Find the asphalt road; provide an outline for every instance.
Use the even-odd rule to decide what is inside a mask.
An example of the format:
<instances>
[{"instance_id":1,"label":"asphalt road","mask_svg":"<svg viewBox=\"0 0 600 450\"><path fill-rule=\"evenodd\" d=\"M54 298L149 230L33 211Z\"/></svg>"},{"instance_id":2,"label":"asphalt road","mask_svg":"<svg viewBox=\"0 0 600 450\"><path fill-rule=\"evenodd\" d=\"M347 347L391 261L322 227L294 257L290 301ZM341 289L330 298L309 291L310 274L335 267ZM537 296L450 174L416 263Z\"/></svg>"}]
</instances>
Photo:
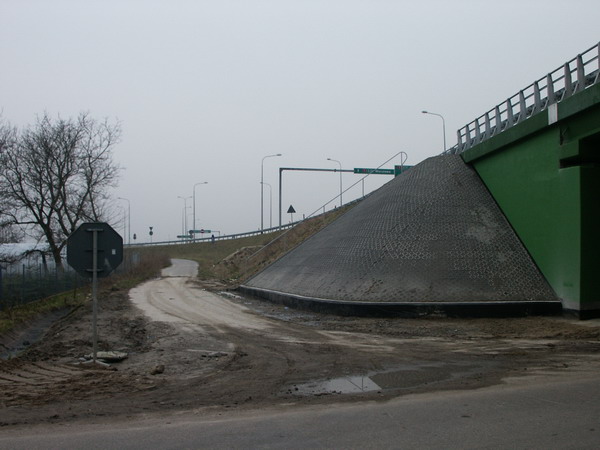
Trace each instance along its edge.
<instances>
[{"instance_id":1,"label":"asphalt road","mask_svg":"<svg viewBox=\"0 0 600 450\"><path fill-rule=\"evenodd\" d=\"M371 448L486 449L495 448L564 449L600 449L600 384L596 373L572 373L561 377L552 374L510 381L506 384L473 391L442 392L402 397L386 403L359 403L294 409L289 406L237 415L213 416L198 412L149 418L114 424L44 426L14 429L0 435L0 449L120 449L245 448Z\"/></svg>"}]
</instances>

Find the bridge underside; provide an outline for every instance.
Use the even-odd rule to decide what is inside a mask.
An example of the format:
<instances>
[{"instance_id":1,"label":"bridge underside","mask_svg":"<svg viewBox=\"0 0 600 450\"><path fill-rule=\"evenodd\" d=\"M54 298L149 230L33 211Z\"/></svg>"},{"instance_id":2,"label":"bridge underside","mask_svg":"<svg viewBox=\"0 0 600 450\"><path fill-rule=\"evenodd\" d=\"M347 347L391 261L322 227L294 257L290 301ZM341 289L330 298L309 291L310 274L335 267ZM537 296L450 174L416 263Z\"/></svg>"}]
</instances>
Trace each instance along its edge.
<instances>
[{"instance_id":1,"label":"bridge underside","mask_svg":"<svg viewBox=\"0 0 600 450\"><path fill-rule=\"evenodd\" d=\"M278 302L347 314L414 314L438 312L472 315L496 315L558 312L561 303L542 275L476 172L457 155L446 155L429 159L399 176L364 200L339 219L248 281L241 290Z\"/></svg>"}]
</instances>

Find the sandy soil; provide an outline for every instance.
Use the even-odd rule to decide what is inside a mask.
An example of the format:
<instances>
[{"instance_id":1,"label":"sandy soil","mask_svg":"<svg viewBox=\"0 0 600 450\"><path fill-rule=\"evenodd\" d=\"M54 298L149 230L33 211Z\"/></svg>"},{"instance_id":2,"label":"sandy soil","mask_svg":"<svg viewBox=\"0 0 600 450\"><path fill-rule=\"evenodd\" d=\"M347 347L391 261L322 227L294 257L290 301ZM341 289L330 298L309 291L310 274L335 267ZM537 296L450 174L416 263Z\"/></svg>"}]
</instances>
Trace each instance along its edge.
<instances>
[{"instance_id":1,"label":"sandy soil","mask_svg":"<svg viewBox=\"0 0 600 450\"><path fill-rule=\"evenodd\" d=\"M559 374L566 372L597 371L600 367L600 321L574 321L562 318L478 319L425 318L421 319L379 319L347 318L296 311L223 291L218 282L197 282L195 264L174 259L174 265L161 276L127 292L115 290L99 300L99 349L128 352L128 358L105 369L82 363L80 359L91 351L91 308L81 308L55 323L42 339L18 357L0 363L0 426L51 422L118 420L140 414L192 411L198 414L225 414L230 410L256 409L267 406L293 409L294 405L365 400L384 400L411 393L453 389L469 389L501 383L511 377Z\"/></svg>"}]
</instances>

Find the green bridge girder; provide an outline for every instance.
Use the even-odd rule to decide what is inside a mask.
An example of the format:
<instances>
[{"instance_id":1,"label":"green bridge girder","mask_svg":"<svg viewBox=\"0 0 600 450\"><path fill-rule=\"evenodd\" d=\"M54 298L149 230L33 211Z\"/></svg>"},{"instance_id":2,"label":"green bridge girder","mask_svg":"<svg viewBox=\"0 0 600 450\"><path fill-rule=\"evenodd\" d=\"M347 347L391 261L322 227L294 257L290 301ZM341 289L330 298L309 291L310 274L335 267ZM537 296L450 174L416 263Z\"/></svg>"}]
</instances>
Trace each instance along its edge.
<instances>
[{"instance_id":1,"label":"green bridge girder","mask_svg":"<svg viewBox=\"0 0 600 450\"><path fill-rule=\"evenodd\" d=\"M600 84L596 84L570 97L462 153L463 160L473 166L491 193L545 277L563 303L563 308L583 318L600 317Z\"/></svg>"}]
</instances>

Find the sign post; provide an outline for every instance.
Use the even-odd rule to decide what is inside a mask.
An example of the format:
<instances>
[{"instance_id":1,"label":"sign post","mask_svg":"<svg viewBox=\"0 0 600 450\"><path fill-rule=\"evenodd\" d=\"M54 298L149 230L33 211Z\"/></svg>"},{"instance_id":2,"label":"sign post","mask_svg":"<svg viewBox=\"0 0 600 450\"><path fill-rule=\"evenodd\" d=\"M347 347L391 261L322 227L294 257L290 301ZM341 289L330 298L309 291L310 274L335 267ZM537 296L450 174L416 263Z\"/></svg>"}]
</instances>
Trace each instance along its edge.
<instances>
[{"instance_id":1,"label":"sign post","mask_svg":"<svg viewBox=\"0 0 600 450\"><path fill-rule=\"evenodd\" d=\"M93 254L92 259L93 263L92 274L92 287L93 309L93 322L92 326L93 330L93 363L96 364L97 354L97 288L98 266L98 229L92 229L93 251L92 249Z\"/></svg>"},{"instance_id":2,"label":"sign post","mask_svg":"<svg viewBox=\"0 0 600 450\"><path fill-rule=\"evenodd\" d=\"M93 316L92 320L93 356L93 363L97 364L97 277L106 277L112 271L121 264L123 257L123 239L108 223L83 223L67 238L67 263L81 275L87 277L91 274L92 278L92 303ZM98 257L102 253L100 263Z\"/></svg>"},{"instance_id":3,"label":"sign post","mask_svg":"<svg viewBox=\"0 0 600 450\"><path fill-rule=\"evenodd\" d=\"M290 207L288 209L287 214L288 212L291 216L291 223L293 223L293 213L295 213L296 212L293 206L291 204Z\"/></svg>"}]
</instances>

